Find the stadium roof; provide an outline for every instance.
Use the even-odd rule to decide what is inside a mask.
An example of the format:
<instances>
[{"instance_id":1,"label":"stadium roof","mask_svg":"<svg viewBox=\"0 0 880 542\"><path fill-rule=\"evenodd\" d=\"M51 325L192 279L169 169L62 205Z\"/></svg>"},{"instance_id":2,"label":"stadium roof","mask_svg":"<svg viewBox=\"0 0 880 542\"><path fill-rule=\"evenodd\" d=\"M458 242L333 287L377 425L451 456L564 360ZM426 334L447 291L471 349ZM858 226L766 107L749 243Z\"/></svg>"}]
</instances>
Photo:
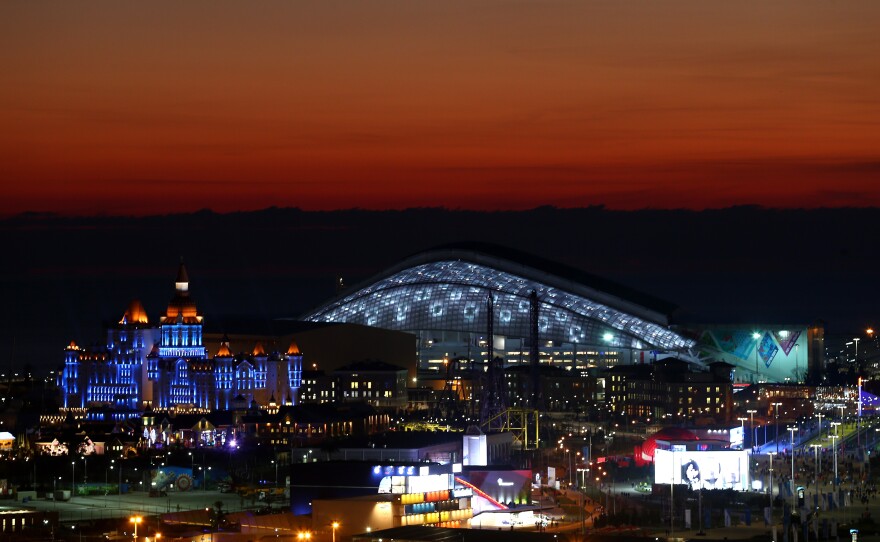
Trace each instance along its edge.
<instances>
[{"instance_id":1,"label":"stadium roof","mask_svg":"<svg viewBox=\"0 0 880 542\"><path fill-rule=\"evenodd\" d=\"M303 316L303 320L318 322L348 322L403 331L442 330L481 334L487 331L488 298L491 292L494 306L494 328L496 334L511 337L529 337L530 295L534 291L539 301L539 335L541 340L630 348L675 350L691 348L694 342L668 329L673 305L587 273L513 250L482 244L459 244L445 246L413 255L338 298Z\"/></svg>"}]
</instances>

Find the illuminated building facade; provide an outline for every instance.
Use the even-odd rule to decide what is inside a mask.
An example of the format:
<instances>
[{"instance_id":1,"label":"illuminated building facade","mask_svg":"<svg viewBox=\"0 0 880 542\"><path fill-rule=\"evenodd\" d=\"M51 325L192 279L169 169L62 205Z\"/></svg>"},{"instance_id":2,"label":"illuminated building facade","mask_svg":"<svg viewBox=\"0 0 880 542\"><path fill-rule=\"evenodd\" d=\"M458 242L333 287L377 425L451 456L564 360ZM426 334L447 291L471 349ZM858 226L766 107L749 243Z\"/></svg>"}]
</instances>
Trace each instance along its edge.
<instances>
[{"instance_id":1,"label":"illuminated building facade","mask_svg":"<svg viewBox=\"0 0 880 542\"><path fill-rule=\"evenodd\" d=\"M606 379L609 383L606 397L609 408L612 412L625 415L630 419L648 422L661 420L679 422L699 419L710 420L715 423L724 423L732 421L733 407L732 365L722 362L709 363L709 371L690 372L686 362L672 358L668 358L650 366L617 367L608 370Z\"/></svg>"},{"instance_id":2,"label":"illuminated building facade","mask_svg":"<svg viewBox=\"0 0 880 542\"><path fill-rule=\"evenodd\" d=\"M414 333L418 338L419 370L442 372L444 360L459 357L476 363L488 359L490 350L496 356L502 356L508 365L529 364L533 321L536 306L537 349L540 362L569 369L646 361L656 351L683 351L695 346L696 342L670 329L671 305L575 270L512 251L481 245L456 245L419 254L400 263L353 291L320 307L302 318L314 322L345 322ZM487 335L491 304L494 343L489 347Z\"/></svg>"},{"instance_id":3,"label":"illuminated building facade","mask_svg":"<svg viewBox=\"0 0 880 542\"><path fill-rule=\"evenodd\" d=\"M147 406L160 410L170 409L204 411L229 409L242 402L249 405L254 401L266 407L275 397L286 404L292 404L302 379L302 354L296 344L292 343L286 352L268 352L258 343L249 355L232 355L228 341L223 341L215 355L210 356L203 342L203 318L189 292L189 281L186 269L181 263L175 283L175 294L156 325L151 325L141 303L133 301L117 325L108 329L106 347L98 349L84 349L71 342L65 351L64 366L58 378L58 384L62 391L64 408L75 409L104 405L120 408L137 409Z\"/></svg>"}]
</instances>

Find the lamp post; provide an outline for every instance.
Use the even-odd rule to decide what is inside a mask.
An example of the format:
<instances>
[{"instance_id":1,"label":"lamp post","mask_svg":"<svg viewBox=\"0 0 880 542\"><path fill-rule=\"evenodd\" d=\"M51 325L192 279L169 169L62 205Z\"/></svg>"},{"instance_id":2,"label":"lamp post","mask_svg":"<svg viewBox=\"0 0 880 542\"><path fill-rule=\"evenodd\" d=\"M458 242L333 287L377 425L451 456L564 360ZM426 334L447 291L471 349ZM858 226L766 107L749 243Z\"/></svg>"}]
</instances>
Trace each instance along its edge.
<instances>
[{"instance_id":1,"label":"lamp post","mask_svg":"<svg viewBox=\"0 0 880 542\"><path fill-rule=\"evenodd\" d=\"M817 413L817 416L819 420L819 436L821 439L822 431L822 420L823 414L821 413Z\"/></svg>"},{"instance_id":2,"label":"lamp post","mask_svg":"<svg viewBox=\"0 0 880 542\"><path fill-rule=\"evenodd\" d=\"M759 332L754 332L752 337L755 341L755 382L757 385L759 378L759 359L758 361L759 353L759 341L761 336Z\"/></svg>"},{"instance_id":3,"label":"lamp post","mask_svg":"<svg viewBox=\"0 0 880 542\"><path fill-rule=\"evenodd\" d=\"M862 378L861 375L858 379L858 398L857 421L857 445L861 450L860 433L860 423L862 412L862 397L861 399L862 391ZM858 349L858 342L856 342L856 354Z\"/></svg>"},{"instance_id":4,"label":"lamp post","mask_svg":"<svg viewBox=\"0 0 880 542\"><path fill-rule=\"evenodd\" d=\"M815 467L815 481L818 493L818 483L819 465L819 461L818 452L821 445L819 444L811 444L810 446L814 449Z\"/></svg>"},{"instance_id":5,"label":"lamp post","mask_svg":"<svg viewBox=\"0 0 880 542\"><path fill-rule=\"evenodd\" d=\"M670 486L670 538L674 536L674 490L676 469L675 462L675 450L672 446L672 474ZM606 510L607 512L607 505Z\"/></svg>"},{"instance_id":6,"label":"lamp post","mask_svg":"<svg viewBox=\"0 0 880 542\"><path fill-rule=\"evenodd\" d=\"M779 454L779 435L778 431L779 427L779 407L783 404L780 402L775 402L771 404L774 406L775 426L776 453Z\"/></svg>"},{"instance_id":7,"label":"lamp post","mask_svg":"<svg viewBox=\"0 0 880 542\"><path fill-rule=\"evenodd\" d=\"M752 434L752 448L754 448L757 440L757 432L754 423L754 414L758 411L755 409L751 409L746 411L750 416L750 426Z\"/></svg>"},{"instance_id":8,"label":"lamp post","mask_svg":"<svg viewBox=\"0 0 880 542\"><path fill-rule=\"evenodd\" d=\"M771 509L771 519L772 517L772 512L773 490L773 478L774 474L773 463L773 459L776 453L771 451L768 454L770 460L769 479L769 505Z\"/></svg>"},{"instance_id":9,"label":"lamp post","mask_svg":"<svg viewBox=\"0 0 880 542\"><path fill-rule=\"evenodd\" d=\"M566 449L565 452L567 454L568 458L568 469L569 487L573 486L572 485L572 473L571 464L572 466L571 459L571 453L569 449Z\"/></svg>"},{"instance_id":10,"label":"lamp post","mask_svg":"<svg viewBox=\"0 0 880 542\"><path fill-rule=\"evenodd\" d=\"M278 463L275 459L270 462L275 466L275 486L277 489L278 485Z\"/></svg>"},{"instance_id":11,"label":"lamp post","mask_svg":"<svg viewBox=\"0 0 880 542\"><path fill-rule=\"evenodd\" d=\"M77 462L73 461L71 462L72 468L72 496L75 495L75 467L76 463Z\"/></svg>"},{"instance_id":12,"label":"lamp post","mask_svg":"<svg viewBox=\"0 0 880 542\"><path fill-rule=\"evenodd\" d=\"M791 436L791 479L792 501L792 505L793 509L796 508L797 501L796 498L795 473L794 439L794 433L798 430L796 426L792 426L787 428Z\"/></svg>"},{"instance_id":13,"label":"lamp post","mask_svg":"<svg viewBox=\"0 0 880 542\"><path fill-rule=\"evenodd\" d=\"M84 462L84 474L83 483L85 484L88 482L87 477L87 458L86 456L82 456L82 458Z\"/></svg>"},{"instance_id":14,"label":"lamp post","mask_svg":"<svg viewBox=\"0 0 880 542\"><path fill-rule=\"evenodd\" d=\"M743 440L744 438L744 421L748 418L742 417L738 417L737 420L742 422L741 423L741 431L743 435ZM741 444L741 449L745 448L744 440L742 446Z\"/></svg>"},{"instance_id":15,"label":"lamp post","mask_svg":"<svg viewBox=\"0 0 880 542\"><path fill-rule=\"evenodd\" d=\"M836 439L840 438L836 434L831 436L833 449L834 467L834 480L833 484L836 488L838 481L838 477L837 454L837 450Z\"/></svg>"},{"instance_id":16,"label":"lamp post","mask_svg":"<svg viewBox=\"0 0 880 542\"><path fill-rule=\"evenodd\" d=\"M137 538L137 527L143 520L144 519L140 516L132 516L134 517L130 517L129 521L134 525L134 532L133 537L136 542Z\"/></svg>"},{"instance_id":17,"label":"lamp post","mask_svg":"<svg viewBox=\"0 0 880 542\"><path fill-rule=\"evenodd\" d=\"M336 531L339 526L339 522L335 521L331 523L332 531L332 542L336 542Z\"/></svg>"}]
</instances>

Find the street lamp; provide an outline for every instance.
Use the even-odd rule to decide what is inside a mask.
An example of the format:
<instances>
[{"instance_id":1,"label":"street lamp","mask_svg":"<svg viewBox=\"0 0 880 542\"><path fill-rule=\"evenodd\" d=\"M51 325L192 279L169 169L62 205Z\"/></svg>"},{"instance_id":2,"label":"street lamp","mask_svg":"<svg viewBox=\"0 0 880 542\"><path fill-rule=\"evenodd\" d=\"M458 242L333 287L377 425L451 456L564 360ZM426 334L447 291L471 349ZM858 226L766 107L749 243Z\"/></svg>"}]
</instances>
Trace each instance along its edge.
<instances>
[{"instance_id":1,"label":"street lamp","mask_svg":"<svg viewBox=\"0 0 880 542\"><path fill-rule=\"evenodd\" d=\"M857 422L857 444L860 450L861 449L860 430L860 422L862 414L862 379L861 375L858 379L858 399ZM856 352L857 350L857 343L856 344Z\"/></svg>"},{"instance_id":2,"label":"street lamp","mask_svg":"<svg viewBox=\"0 0 880 542\"><path fill-rule=\"evenodd\" d=\"M569 487L573 486L572 485L572 481L571 454L569 449L565 449L565 452L568 456L568 469Z\"/></svg>"},{"instance_id":3,"label":"street lamp","mask_svg":"<svg viewBox=\"0 0 880 542\"><path fill-rule=\"evenodd\" d=\"M757 434L756 429L754 423L754 414L758 411L755 409L751 409L746 411L750 416L750 424L752 435L752 448L754 448L757 440Z\"/></svg>"},{"instance_id":4,"label":"street lamp","mask_svg":"<svg viewBox=\"0 0 880 542\"><path fill-rule=\"evenodd\" d=\"M741 431L743 435L744 435L744 421L748 418L742 417L738 417L737 420L740 421L741 421ZM741 449L745 449L744 443L743 441L743 446L742 444ZM744 440L744 436L743 437Z\"/></svg>"},{"instance_id":5,"label":"street lamp","mask_svg":"<svg viewBox=\"0 0 880 542\"><path fill-rule=\"evenodd\" d=\"M791 479L792 501L792 505L793 509L796 508L797 501L796 500L795 472L795 465L794 442L794 433L799 429L795 426L788 427L791 437Z\"/></svg>"},{"instance_id":6,"label":"street lamp","mask_svg":"<svg viewBox=\"0 0 880 542\"><path fill-rule=\"evenodd\" d=\"M771 451L768 454L770 460L769 479L769 503L771 510L771 519L772 517L773 490L773 480L774 474L773 463L773 459L776 453Z\"/></svg>"},{"instance_id":7,"label":"street lamp","mask_svg":"<svg viewBox=\"0 0 880 542\"><path fill-rule=\"evenodd\" d=\"M140 516L132 516L134 517L130 517L129 521L134 525L134 534L133 536L136 542L137 539L137 527L143 520L144 519Z\"/></svg>"},{"instance_id":8,"label":"street lamp","mask_svg":"<svg viewBox=\"0 0 880 542\"><path fill-rule=\"evenodd\" d=\"M817 489L818 493L818 485L819 463L818 452L821 445L819 444L811 444L810 446L814 449L815 465L815 482Z\"/></svg>"},{"instance_id":9,"label":"street lamp","mask_svg":"<svg viewBox=\"0 0 880 542\"><path fill-rule=\"evenodd\" d=\"M76 463L77 462L73 461L71 462L72 468L72 496L75 495L75 467Z\"/></svg>"},{"instance_id":10,"label":"street lamp","mask_svg":"<svg viewBox=\"0 0 880 542\"><path fill-rule=\"evenodd\" d=\"M836 434L831 436L833 449L834 467L834 487L836 487L838 483L838 477L837 454L837 449L836 440L840 437Z\"/></svg>"},{"instance_id":11,"label":"street lamp","mask_svg":"<svg viewBox=\"0 0 880 542\"><path fill-rule=\"evenodd\" d=\"M275 486L277 489L278 485L278 463L276 460L272 460L271 463L274 464L275 468Z\"/></svg>"},{"instance_id":12,"label":"street lamp","mask_svg":"<svg viewBox=\"0 0 880 542\"><path fill-rule=\"evenodd\" d=\"M761 337L760 333L754 331L752 338L756 341L755 344L755 382L757 385L759 378L759 363L758 359L759 353L759 341Z\"/></svg>"},{"instance_id":13,"label":"street lamp","mask_svg":"<svg viewBox=\"0 0 880 542\"><path fill-rule=\"evenodd\" d=\"M331 523L332 529L332 542L336 542L336 531L339 526L339 522L335 521Z\"/></svg>"},{"instance_id":14,"label":"street lamp","mask_svg":"<svg viewBox=\"0 0 880 542\"><path fill-rule=\"evenodd\" d=\"M775 426L776 453L779 454L779 435L778 431L779 427L779 407L783 404L780 402L775 402L771 404L774 406Z\"/></svg>"}]
</instances>

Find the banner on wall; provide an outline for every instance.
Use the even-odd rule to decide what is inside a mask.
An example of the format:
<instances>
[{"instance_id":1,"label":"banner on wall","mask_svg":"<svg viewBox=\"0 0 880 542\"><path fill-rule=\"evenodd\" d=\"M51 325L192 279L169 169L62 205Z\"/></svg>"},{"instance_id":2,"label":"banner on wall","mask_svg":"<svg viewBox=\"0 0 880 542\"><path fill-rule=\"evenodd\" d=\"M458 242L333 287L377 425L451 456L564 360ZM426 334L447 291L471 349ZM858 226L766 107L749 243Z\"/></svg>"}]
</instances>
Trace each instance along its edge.
<instances>
[{"instance_id":1,"label":"banner on wall","mask_svg":"<svg viewBox=\"0 0 880 542\"><path fill-rule=\"evenodd\" d=\"M791 351L795 346L802 332L798 330L780 330L773 332L774 337L782 349L786 356L789 356Z\"/></svg>"},{"instance_id":2,"label":"banner on wall","mask_svg":"<svg viewBox=\"0 0 880 542\"><path fill-rule=\"evenodd\" d=\"M780 349L776 346L770 333L764 333L759 342L758 353L767 368L769 368L779 350Z\"/></svg>"}]
</instances>

